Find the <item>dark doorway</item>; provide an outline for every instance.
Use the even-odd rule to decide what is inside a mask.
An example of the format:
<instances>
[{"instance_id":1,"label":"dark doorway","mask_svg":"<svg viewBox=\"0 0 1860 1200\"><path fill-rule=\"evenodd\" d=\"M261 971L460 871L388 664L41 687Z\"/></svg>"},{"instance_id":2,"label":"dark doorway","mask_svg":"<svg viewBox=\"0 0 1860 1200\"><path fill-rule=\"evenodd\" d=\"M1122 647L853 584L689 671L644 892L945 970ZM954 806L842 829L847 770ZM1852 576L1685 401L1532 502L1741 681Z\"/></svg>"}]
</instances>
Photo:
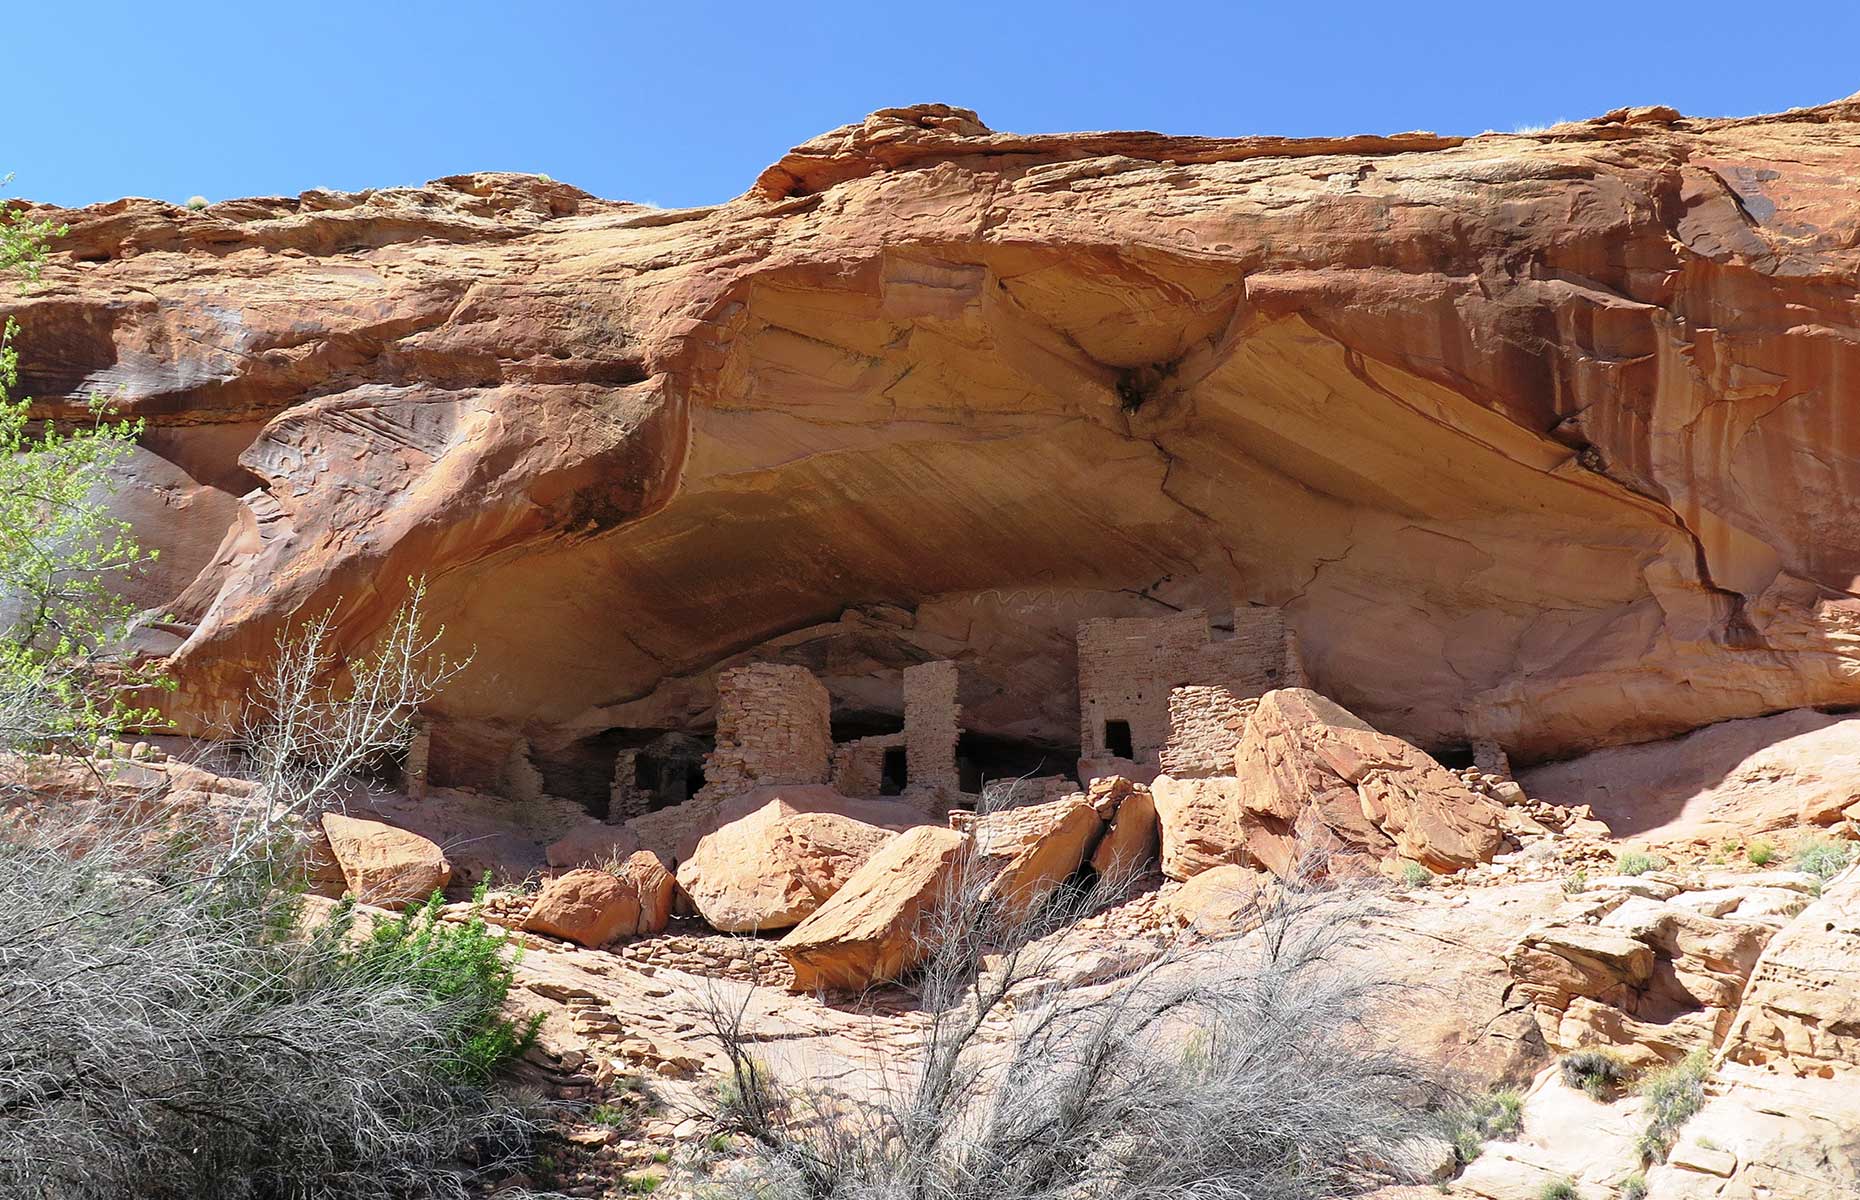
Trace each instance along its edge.
<instances>
[{"instance_id":1,"label":"dark doorway","mask_svg":"<svg viewBox=\"0 0 1860 1200\"><path fill-rule=\"evenodd\" d=\"M1432 756L1443 766L1455 770L1476 766L1475 753L1470 745L1461 744L1445 746L1435 751Z\"/></svg>"},{"instance_id":2,"label":"dark doorway","mask_svg":"<svg viewBox=\"0 0 1860 1200\"><path fill-rule=\"evenodd\" d=\"M1128 760L1134 760L1134 750L1130 725L1126 720L1107 720L1104 725L1104 743L1107 753L1112 756Z\"/></svg>"},{"instance_id":3,"label":"dark doorway","mask_svg":"<svg viewBox=\"0 0 1860 1200\"><path fill-rule=\"evenodd\" d=\"M1076 746L1059 746L1022 739L986 735L966 730L961 733L958 744L958 761L961 791L978 794L986 783L1004 779L1076 774L1080 754Z\"/></svg>"},{"instance_id":4,"label":"dark doorway","mask_svg":"<svg viewBox=\"0 0 1860 1200\"><path fill-rule=\"evenodd\" d=\"M893 796L901 794L908 784L908 758L906 749L902 747L895 747L884 750L880 787L880 795Z\"/></svg>"}]
</instances>

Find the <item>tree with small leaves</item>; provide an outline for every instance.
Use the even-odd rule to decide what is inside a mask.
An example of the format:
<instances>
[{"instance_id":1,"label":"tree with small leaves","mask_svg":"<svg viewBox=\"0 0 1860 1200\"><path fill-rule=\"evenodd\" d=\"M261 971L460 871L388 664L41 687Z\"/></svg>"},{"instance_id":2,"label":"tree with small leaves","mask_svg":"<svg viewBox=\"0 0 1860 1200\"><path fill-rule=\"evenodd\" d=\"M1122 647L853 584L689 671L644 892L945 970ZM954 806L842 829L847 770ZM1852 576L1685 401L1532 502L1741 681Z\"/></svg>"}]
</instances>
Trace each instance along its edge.
<instances>
[{"instance_id":1,"label":"tree with small leaves","mask_svg":"<svg viewBox=\"0 0 1860 1200\"><path fill-rule=\"evenodd\" d=\"M82 419L62 422L35 413L30 399L19 396L18 325L10 318L0 329L0 749L38 749L89 742L150 715L125 703L124 676L105 677L99 670L128 631L135 610L118 592L125 577L155 560L156 552L137 545L128 523L115 516L106 501L117 469L130 454L143 429L139 422L116 420L106 399L93 397ZM37 284L52 239L63 235L65 228L0 205L0 275L14 276L23 290ZM126 682L152 682L131 672Z\"/></svg>"}]
</instances>

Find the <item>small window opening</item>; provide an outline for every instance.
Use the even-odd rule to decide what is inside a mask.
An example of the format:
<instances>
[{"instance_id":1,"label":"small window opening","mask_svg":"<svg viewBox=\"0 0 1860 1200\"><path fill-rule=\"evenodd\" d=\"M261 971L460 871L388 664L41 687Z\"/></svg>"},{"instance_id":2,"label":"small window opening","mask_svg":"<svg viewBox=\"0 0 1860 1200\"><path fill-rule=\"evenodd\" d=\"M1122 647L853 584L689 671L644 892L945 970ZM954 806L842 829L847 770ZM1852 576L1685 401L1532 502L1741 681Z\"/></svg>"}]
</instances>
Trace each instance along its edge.
<instances>
[{"instance_id":1,"label":"small window opening","mask_svg":"<svg viewBox=\"0 0 1860 1200\"><path fill-rule=\"evenodd\" d=\"M1104 743L1107 753L1115 757L1126 759L1134 759L1134 751L1130 724L1124 720L1107 720L1104 725Z\"/></svg>"}]
</instances>

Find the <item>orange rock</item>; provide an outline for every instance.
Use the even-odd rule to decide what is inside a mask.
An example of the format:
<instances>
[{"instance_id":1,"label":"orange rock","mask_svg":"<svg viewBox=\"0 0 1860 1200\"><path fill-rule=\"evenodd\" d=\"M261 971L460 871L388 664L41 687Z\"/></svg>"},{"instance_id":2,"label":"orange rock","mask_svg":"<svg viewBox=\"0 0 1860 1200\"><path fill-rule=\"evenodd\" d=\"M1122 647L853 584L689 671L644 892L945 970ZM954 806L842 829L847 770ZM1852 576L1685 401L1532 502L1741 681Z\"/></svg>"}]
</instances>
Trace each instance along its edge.
<instances>
[{"instance_id":1,"label":"orange rock","mask_svg":"<svg viewBox=\"0 0 1860 1200\"><path fill-rule=\"evenodd\" d=\"M926 920L943 900L968 851L968 837L952 830L924 825L902 833L875 853L845 884L836 895L783 937L777 947L794 970L794 990L840 989L855 990L898 978L920 963L933 949Z\"/></svg>"},{"instance_id":2,"label":"orange rock","mask_svg":"<svg viewBox=\"0 0 1860 1200\"><path fill-rule=\"evenodd\" d=\"M1167 895L1162 906L1176 921L1209 935L1242 933L1258 926L1263 887L1271 878L1252 868L1236 864L1226 864L1200 873Z\"/></svg>"},{"instance_id":3,"label":"orange rock","mask_svg":"<svg viewBox=\"0 0 1860 1200\"><path fill-rule=\"evenodd\" d=\"M1163 873L1173 879L1187 879L1214 867L1243 861L1247 858L1248 820L1240 800L1239 781L1231 776L1182 779L1160 774L1149 786L1160 825L1160 860Z\"/></svg>"},{"instance_id":4,"label":"orange rock","mask_svg":"<svg viewBox=\"0 0 1860 1200\"><path fill-rule=\"evenodd\" d=\"M1155 799L1148 788L1132 785L1120 797L1105 833L1092 854L1091 863L1106 887L1120 887L1157 862L1160 849L1160 827Z\"/></svg>"},{"instance_id":5,"label":"orange rock","mask_svg":"<svg viewBox=\"0 0 1860 1200\"><path fill-rule=\"evenodd\" d=\"M1316 835L1315 849L1339 849L1380 858L1406 857L1437 871L1450 871L1491 859L1503 843L1501 806L1467 788L1462 780L1415 746L1379 732L1337 704L1307 689L1269 691L1249 718L1235 759L1242 804L1267 826L1295 839L1302 823L1307 840Z\"/></svg>"},{"instance_id":6,"label":"orange rock","mask_svg":"<svg viewBox=\"0 0 1860 1200\"><path fill-rule=\"evenodd\" d=\"M332 854L341 870L349 892L360 902L395 909L423 902L435 891L442 889L451 878L451 867L440 847L419 835L378 822L353 818L337 813L326 813L320 821Z\"/></svg>"},{"instance_id":7,"label":"orange rock","mask_svg":"<svg viewBox=\"0 0 1860 1200\"><path fill-rule=\"evenodd\" d=\"M640 926L642 908L640 895L632 883L604 870L576 869L546 882L537 896L522 927L526 930L571 940L589 948L600 948L620 937L633 935Z\"/></svg>"},{"instance_id":8,"label":"orange rock","mask_svg":"<svg viewBox=\"0 0 1860 1200\"><path fill-rule=\"evenodd\" d=\"M869 706L875 669L956 656L980 682L964 692L964 728L983 735L1079 744L1066 670L1078 620L1198 604L1190 578L1241 579L1252 598L1289 598L1310 674L1376 727L1422 745L1493 738L1526 763L1789 708L1859 704L1860 424L1851 418L1852 314L1860 268L1860 100L1770 118L1567 124L1554 135L1193 138L1134 132L1016 135L946 105L885 110L796 146L733 203L672 213L599 198L539 178L487 173L362 194L229 201L197 214L145 199L32 215L68 226L31 297L8 296L29 391L49 414L79 414L98 385L150 428L112 500L162 558L139 583L138 606L175 613L186 642L144 629L180 685L165 702L187 732L206 731L237 704L295 614L335 609L339 645L366 645L412 573L430 577L433 614L479 657L433 711L433 778L494 788L521 725L543 760L597 728L703 729L715 664L745 655L818 663L836 700Z\"/></svg>"},{"instance_id":9,"label":"orange rock","mask_svg":"<svg viewBox=\"0 0 1860 1200\"><path fill-rule=\"evenodd\" d=\"M638 836L626 826L589 821L549 845L546 850L546 860L551 867L578 868L623 860L640 848Z\"/></svg>"},{"instance_id":10,"label":"orange rock","mask_svg":"<svg viewBox=\"0 0 1860 1200\"><path fill-rule=\"evenodd\" d=\"M724 816L759 800L763 803L704 836L677 871L678 884L707 923L724 932L774 931L793 927L826 902L879 848L896 836L893 829L859 817L875 818L895 826L921 821L922 813L902 804L849 799L823 786L759 788L727 806Z\"/></svg>"},{"instance_id":11,"label":"orange rock","mask_svg":"<svg viewBox=\"0 0 1860 1200\"><path fill-rule=\"evenodd\" d=\"M1084 864L1105 828L1091 801L1081 794L1061 800L983 815L976 820L973 832L981 869L993 875L984 897L1000 904L1009 918L1029 915Z\"/></svg>"},{"instance_id":12,"label":"orange rock","mask_svg":"<svg viewBox=\"0 0 1860 1200\"><path fill-rule=\"evenodd\" d=\"M639 901L640 912L634 933L644 936L664 931L670 918L677 888L675 879L656 855L649 851L641 850L633 853L626 859L617 873L619 878L633 889Z\"/></svg>"}]
</instances>

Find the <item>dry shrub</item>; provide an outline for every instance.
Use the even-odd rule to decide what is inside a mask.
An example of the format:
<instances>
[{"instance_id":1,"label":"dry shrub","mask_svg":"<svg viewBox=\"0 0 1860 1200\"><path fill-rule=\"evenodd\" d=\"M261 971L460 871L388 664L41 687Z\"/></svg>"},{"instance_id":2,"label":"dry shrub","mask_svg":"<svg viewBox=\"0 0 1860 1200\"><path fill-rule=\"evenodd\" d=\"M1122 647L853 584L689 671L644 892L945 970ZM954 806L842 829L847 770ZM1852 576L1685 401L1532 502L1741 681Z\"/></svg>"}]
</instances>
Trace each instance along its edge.
<instances>
[{"instance_id":1,"label":"dry shrub","mask_svg":"<svg viewBox=\"0 0 1860 1200\"><path fill-rule=\"evenodd\" d=\"M972 855L949 898L918 933L935 949L916 983L928 1021L922 1054L874 1096L846 1097L805 1081L781 1079L756 1052L746 997L705 1004L710 1027L734 1065L723 1116L755 1144L754 1162L710 1184L718 1200L1025 1200L1100 1197L1196 1197L1205 1200L1296 1200L1349 1194L1373 1183L1406 1179L1414 1140L1439 1128L1425 1110L1435 1095L1417 1064L1376 1036L1369 1023L1382 985L1349 969L1345 952L1359 935L1365 897L1345 886L1262 887L1248 937L1169 943L1148 966L1107 984L1070 987L1054 982L1067 926L1104 904L1104 894L1067 887L1043 897L990 897L988 864Z\"/></svg>"}]
</instances>

